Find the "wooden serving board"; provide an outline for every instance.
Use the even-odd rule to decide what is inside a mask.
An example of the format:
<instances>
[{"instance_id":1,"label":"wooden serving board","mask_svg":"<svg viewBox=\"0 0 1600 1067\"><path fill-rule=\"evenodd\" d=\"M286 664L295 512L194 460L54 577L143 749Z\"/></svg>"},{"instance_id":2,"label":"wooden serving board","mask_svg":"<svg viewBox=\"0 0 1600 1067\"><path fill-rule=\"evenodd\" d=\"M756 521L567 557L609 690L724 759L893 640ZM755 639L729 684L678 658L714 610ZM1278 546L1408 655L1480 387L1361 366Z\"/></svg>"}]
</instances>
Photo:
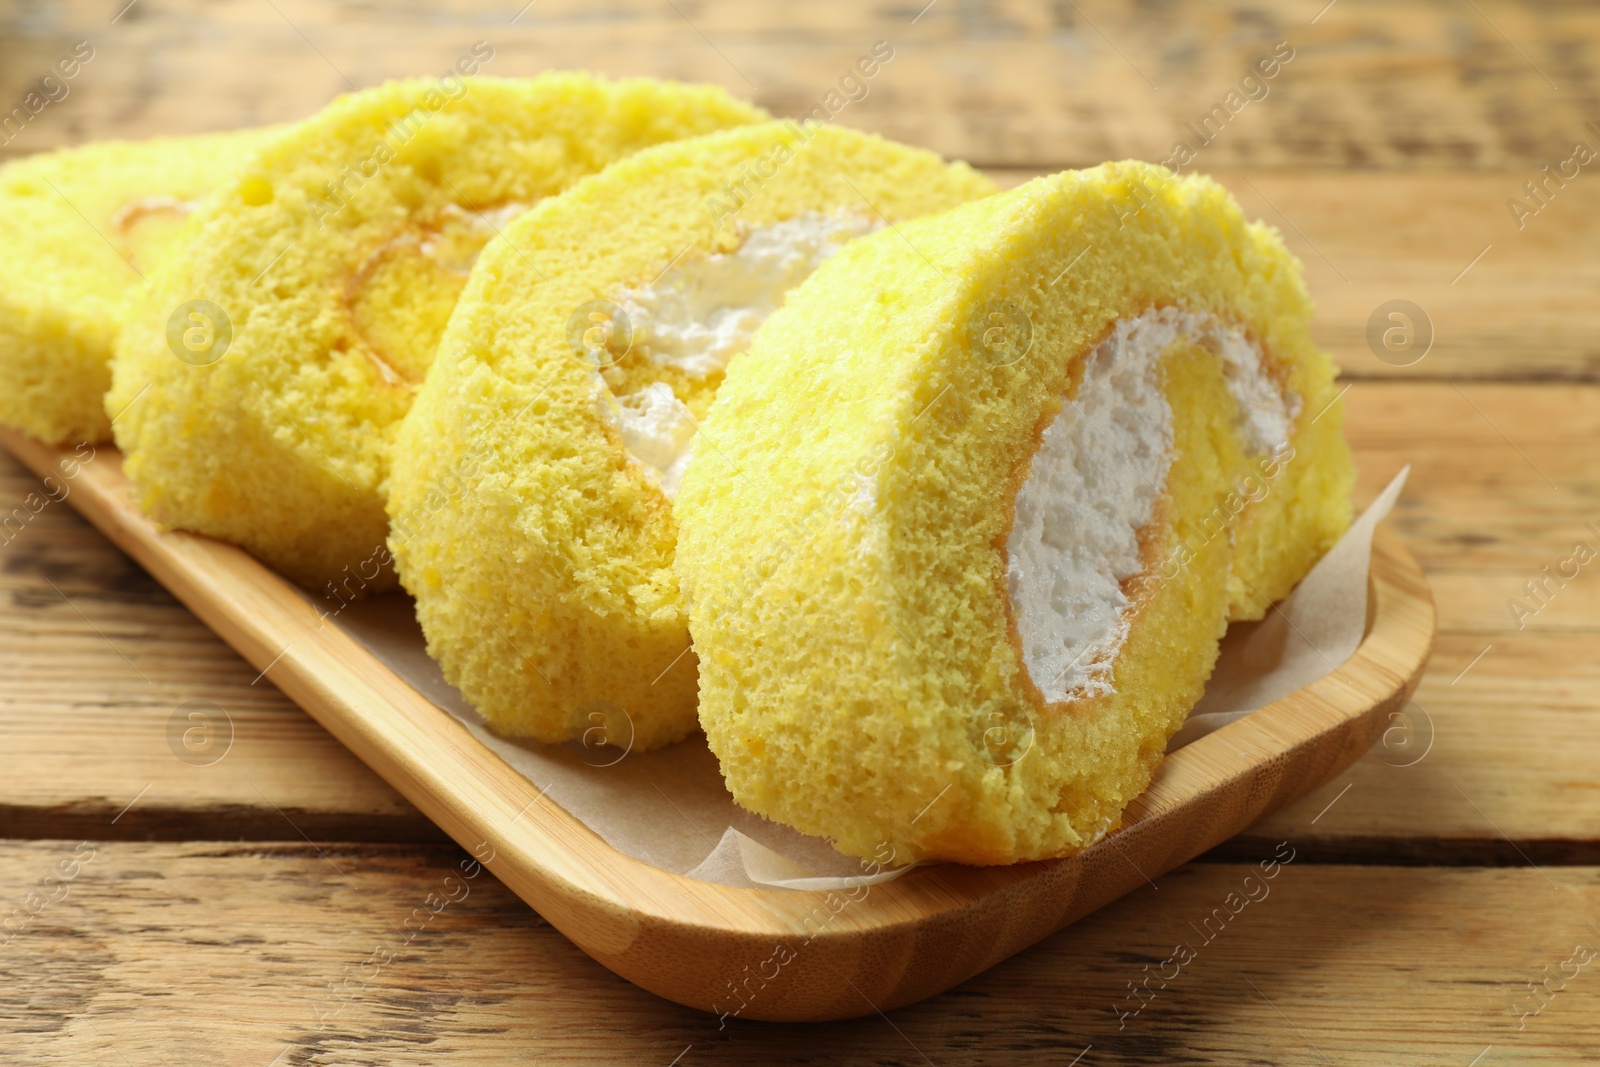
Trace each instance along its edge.
<instances>
[{"instance_id":1,"label":"wooden serving board","mask_svg":"<svg viewBox=\"0 0 1600 1067\"><path fill-rule=\"evenodd\" d=\"M1179 750L1167 759L1147 792L1128 807L1123 829L1077 857L1001 868L934 866L851 894L725 888L662 871L618 852L475 740L463 725L401 680L353 638L324 622L294 587L239 549L201 536L160 530L135 508L115 450L101 445L94 454L47 446L3 428L0 441L257 668L579 947L612 971L663 997L709 1012L744 1018L799 1021L847 1018L895 1008L945 990L1236 834L1251 823L1343 772L1370 747L1414 690L1431 647L1436 622L1431 594L1415 561L1391 533L1378 529L1371 564L1368 632L1354 656L1337 672Z\"/></svg>"}]
</instances>

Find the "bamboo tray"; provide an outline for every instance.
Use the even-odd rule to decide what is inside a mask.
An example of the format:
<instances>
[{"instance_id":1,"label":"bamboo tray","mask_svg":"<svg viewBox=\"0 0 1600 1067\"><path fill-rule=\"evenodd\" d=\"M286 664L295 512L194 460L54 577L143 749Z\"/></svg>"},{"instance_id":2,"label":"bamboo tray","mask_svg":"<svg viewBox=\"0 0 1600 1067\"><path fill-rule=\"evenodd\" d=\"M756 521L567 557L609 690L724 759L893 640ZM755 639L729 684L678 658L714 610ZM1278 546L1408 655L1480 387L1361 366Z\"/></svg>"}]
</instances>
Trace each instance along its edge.
<instances>
[{"instance_id":1,"label":"bamboo tray","mask_svg":"<svg viewBox=\"0 0 1600 1067\"><path fill-rule=\"evenodd\" d=\"M1415 688L1432 643L1435 619L1431 595L1417 564L1396 538L1380 527L1373 541L1367 635L1344 669L1178 750L1167 759L1149 790L1127 809L1123 830L1075 858L1001 868L931 867L853 894L725 888L671 874L619 853L477 742L461 724L402 681L345 632L328 625L288 583L237 548L199 536L159 530L135 509L115 449L101 445L92 460L0 428L0 442L36 473L59 485L71 469L68 502L152 574L220 636L579 947L612 971L663 997L712 1013L771 1020L837 1020L894 1008L948 989L1228 838L1343 771L1372 745Z\"/></svg>"}]
</instances>

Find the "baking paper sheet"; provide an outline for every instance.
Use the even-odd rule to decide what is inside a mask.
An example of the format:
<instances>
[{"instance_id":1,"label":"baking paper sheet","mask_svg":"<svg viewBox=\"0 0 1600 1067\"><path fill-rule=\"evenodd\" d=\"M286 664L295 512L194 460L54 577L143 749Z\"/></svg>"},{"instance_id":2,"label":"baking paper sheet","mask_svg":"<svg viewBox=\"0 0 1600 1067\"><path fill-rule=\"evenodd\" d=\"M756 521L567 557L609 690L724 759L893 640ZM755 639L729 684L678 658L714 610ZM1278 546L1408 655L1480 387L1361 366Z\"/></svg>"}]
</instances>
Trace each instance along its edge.
<instances>
[{"instance_id":1,"label":"baking paper sheet","mask_svg":"<svg viewBox=\"0 0 1600 1067\"><path fill-rule=\"evenodd\" d=\"M897 877L909 868L864 870L860 861L837 852L823 839L808 836L738 808L724 786L716 759L701 736L657 751L625 753L603 746L522 744L493 734L427 656L409 597L396 593L354 603L330 618L433 703L461 721L477 739L618 850L653 866L703 881L744 888L844 889ZM1371 537L1404 485L1408 469L1402 470L1292 594L1262 621L1230 627L1206 694L1168 748L1174 750L1336 670L1355 650L1364 634Z\"/></svg>"}]
</instances>

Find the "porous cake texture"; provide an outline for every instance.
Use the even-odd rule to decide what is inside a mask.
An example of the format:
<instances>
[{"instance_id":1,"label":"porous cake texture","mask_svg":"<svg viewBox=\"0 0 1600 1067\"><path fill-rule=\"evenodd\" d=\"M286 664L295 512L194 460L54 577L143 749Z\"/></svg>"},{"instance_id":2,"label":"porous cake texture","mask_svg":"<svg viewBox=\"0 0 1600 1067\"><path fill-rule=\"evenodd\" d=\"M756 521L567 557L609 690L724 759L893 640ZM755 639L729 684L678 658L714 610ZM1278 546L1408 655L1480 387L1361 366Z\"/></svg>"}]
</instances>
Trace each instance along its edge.
<instances>
[{"instance_id":1,"label":"porous cake texture","mask_svg":"<svg viewBox=\"0 0 1600 1067\"><path fill-rule=\"evenodd\" d=\"M273 130L252 131L129 142L107 142L31 156L0 167L0 420L50 444L102 440L111 434L103 399L109 385L112 346L125 300L160 263L197 200L217 185Z\"/></svg>"},{"instance_id":2,"label":"porous cake texture","mask_svg":"<svg viewBox=\"0 0 1600 1067\"><path fill-rule=\"evenodd\" d=\"M388 584L384 495L393 436L419 385L478 252L514 215L637 149L763 119L764 113L715 88L638 79L614 82L579 74L552 74L525 81L487 78L402 81L348 95L262 147L194 214L177 249L131 312L118 344L108 411L127 410L114 429L143 507L163 523L231 540L307 587L342 596Z\"/></svg>"},{"instance_id":3,"label":"porous cake texture","mask_svg":"<svg viewBox=\"0 0 1600 1067\"><path fill-rule=\"evenodd\" d=\"M738 803L859 855L994 864L1066 855L1089 846L1117 825L1125 805L1145 789L1170 737L1202 692L1229 618L1256 615L1290 588L1348 525L1352 476L1330 360L1313 346L1300 267L1271 228L1250 222L1215 182L1134 162L1060 174L850 243L791 294L729 371L700 433L711 447L686 469L676 501L677 570L700 663L700 720Z\"/></svg>"},{"instance_id":4,"label":"porous cake texture","mask_svg":"<svg viewBox=\"0 0 1600 1067\"><path fill-rule=\"evenodd\" d=\"M845 129L771 122L640 151L529 212L485 251L448 325L440 352L397 439L390 501L392 554L443 673L498 731L552 741L576 738L642 749L681 738L695 727L697 665L673 568L676 534L671 498L680 478L724 443L698 431L726 374L789 290L856 237L993 193L989 180L929 153ZM809 352L792 350L794 380L812 378Z\"/></svg>"}]
</instances>

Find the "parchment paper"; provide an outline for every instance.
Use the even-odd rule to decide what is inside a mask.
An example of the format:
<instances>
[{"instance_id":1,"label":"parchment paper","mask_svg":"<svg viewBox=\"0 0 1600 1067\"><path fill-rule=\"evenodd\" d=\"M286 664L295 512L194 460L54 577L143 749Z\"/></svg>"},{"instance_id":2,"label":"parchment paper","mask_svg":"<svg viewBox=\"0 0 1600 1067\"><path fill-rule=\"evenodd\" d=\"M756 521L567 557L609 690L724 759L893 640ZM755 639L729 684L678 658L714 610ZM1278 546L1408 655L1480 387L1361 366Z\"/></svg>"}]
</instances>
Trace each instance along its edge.
<instances>
[{"instance_id":1,"label":"parchment paper","mask_svg":"<svg viewBox=\"0 0 1600 1067\"><path fill-rule=\"evenodd\" d=\"M620 754L616 747L522 743L493 735L427 655L409 596L395 593L352 603L330 618L434 704L463 722L471 733L554 801L619 850L653 866L708 882L745 888L842 889L896 878L910 868L864 871L860 861L837 852L823 839L808 836L738 808L725 788L715 759L701 736L661 750ZM1401 491L1408 469L1402 471L1290 596L1260 622L1231 627L1205 695L1169 747L1169 752L1337 669L1358 647L1365 628L1367 579L1372 533Z\"/></svg>"}]
</instances>

